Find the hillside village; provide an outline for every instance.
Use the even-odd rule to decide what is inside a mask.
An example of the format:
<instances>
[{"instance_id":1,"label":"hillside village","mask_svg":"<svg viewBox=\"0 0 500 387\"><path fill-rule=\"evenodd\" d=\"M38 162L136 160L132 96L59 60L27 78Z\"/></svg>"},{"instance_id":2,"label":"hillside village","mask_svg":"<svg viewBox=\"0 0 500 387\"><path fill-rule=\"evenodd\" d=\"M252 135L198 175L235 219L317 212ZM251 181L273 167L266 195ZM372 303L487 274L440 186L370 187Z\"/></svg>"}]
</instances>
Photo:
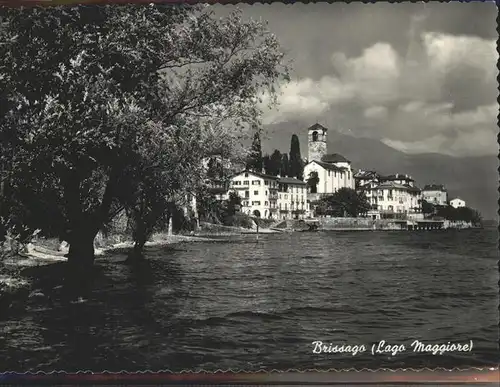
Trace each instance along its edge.
<instances>
[{"instance_id":1,"label":"hillside village","mask_svg":"<svg viewBox=\"0 0 500 387\"><path fill-rule=\"evenodd\" d=\"M248 167L232 175L222 184L217 184L211 187L219 200L227 200L232 193L241 197L241 212L251 216L269 219L301 219L328 216L320 210L320 203L343 189L355 191L362 200L366 200L368 207L363 212L353 215L375 219L424 219L425 215L433 211L422 207L427 204L438 208L450 205L454 208L466 207L465 201L459 198L449 200L446 188L442 185L430 184L420 189L410 175L399 173L385 176L375 171L356 169L346 157L337 153L328 153L327 144L328 129L317 123L308 128L307 158L303 159L301 176L280 176L280 172L273 174L266 173L264 167L257 169Z\"/></svg>"}]
</instances>

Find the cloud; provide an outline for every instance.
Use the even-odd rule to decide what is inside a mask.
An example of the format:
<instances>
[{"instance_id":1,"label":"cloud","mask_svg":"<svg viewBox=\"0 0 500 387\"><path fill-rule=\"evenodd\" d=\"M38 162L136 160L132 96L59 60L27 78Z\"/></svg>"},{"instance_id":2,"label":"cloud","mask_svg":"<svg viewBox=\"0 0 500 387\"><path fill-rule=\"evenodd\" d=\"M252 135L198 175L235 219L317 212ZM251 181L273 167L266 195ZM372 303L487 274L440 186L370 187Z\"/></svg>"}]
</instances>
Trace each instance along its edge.
<instances>
[{"instance_id":1,"label":"cloud","mask_svg":"<svg viewBox=\"0 0 500 387\"><path fill-rule=\"evenodd\" d=\"M377 119L386 118L388 113L388 111L386 107L382 106L374 106L367 108L364 112L364 116L367 118L372 118Z\"/></svg>"},{"instance_id":2,"label":"cloud","mask_svg":"<svg viewBox=\"0 0 500 387\"><path fill-rule=\"evenodd\" d=\"M414 31L415 35L406 54L401 56L388 42L377 42L366 48L358 55L347 56L343 51L331 53L331 73L316 80L309 78L296 79L281 89L279 109L266 112L264 123L300 121L306 126L317 121L328 122L332 129L348 128L355 135L382 139L386 144L410 153L437 152L458 156L477 154L497 154L496 142L498 105L496 101L497 93L497 59L496 43L492 40L469 36L457 36L443 33Z\"/></svg>"},{"instance_id":3,"label":"cloud","mask_svg":"<svg viewBox=\"0 0 500 387\"><path fill-rule=\"evenodd\" d=\"M457 36L431 32L426 32L422 34L423 44L429 59L430 68L435 74L445 76L449 73L461 67L469 68L481 71L485 80L489 80L496 75L497 70L492 64L497 62L498 54L496 50L496 42L469 36Z\"/></svg>"}]
</instances>

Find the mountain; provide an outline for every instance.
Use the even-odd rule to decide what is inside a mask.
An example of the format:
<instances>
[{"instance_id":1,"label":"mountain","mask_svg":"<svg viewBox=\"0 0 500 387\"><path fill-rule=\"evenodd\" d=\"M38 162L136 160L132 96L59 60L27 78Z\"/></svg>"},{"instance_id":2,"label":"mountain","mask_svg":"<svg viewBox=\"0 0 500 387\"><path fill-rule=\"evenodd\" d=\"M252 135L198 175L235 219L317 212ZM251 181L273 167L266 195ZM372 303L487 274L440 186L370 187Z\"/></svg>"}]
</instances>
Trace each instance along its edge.
<instances>
[{"instance_id":1,"label":"mountain","mask_svg":"<svg viewBox=\"0 0 500 387\"><path fill-rule=\"evenodd\" d=\"M444 184L448 190L449 200L457 196L465 200L467 205L480 211L485 219L496 219L498 206L498 158L494 156L465 157L461 158L434 153L424 154L407 154L397 150L375 139L367 138L359 138L330 130L328 132L328 152L341 154L351 161L354 169L360 169L375 170L382 174L407 173L416 180L416 184L421 188L427 184ZM266 127L267 136L263 138L263 152L272 152L273 148L289 152L291 135L295 133L299 136L301 147L302 156L307 158L307 132L302 123L297 123L278 124Z\"/></svg>"}]
</instances>

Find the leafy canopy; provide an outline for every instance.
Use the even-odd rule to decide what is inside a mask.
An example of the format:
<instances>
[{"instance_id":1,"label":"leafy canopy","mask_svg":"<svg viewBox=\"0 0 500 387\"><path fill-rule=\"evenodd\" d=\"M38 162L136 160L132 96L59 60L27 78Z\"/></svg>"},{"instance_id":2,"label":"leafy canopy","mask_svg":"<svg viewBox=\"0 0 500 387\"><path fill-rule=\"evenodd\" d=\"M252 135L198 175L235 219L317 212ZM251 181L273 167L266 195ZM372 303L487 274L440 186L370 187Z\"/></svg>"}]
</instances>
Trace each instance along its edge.
<instances>
[{"instance_id":1,"label":"leafy canopy","mask_svg":"<svg viewBox=\"0 0 500 387\"><path fill-rule=\"evenodd\" d=\"M1 8L0 53L0 140L3 177L9 187L2 199L4 215L17 208L24 222L61 232L65 227L84 228L91 234L125 205L139 202L145 191L153 206L164 199L156 198L158 191L172 196L198 184L203 173L200 162L208 154L223 153L229 158L243 154L241 140L248 135L246 128L259 123L258 97L264 88L274 94L274 83L287 73L276 38L258 21L243 21L238 11L223 19L217 19L204 7L148 5L64 7ZM27 216L40 206L53 217Z\"/></svg>"}]
</instances>

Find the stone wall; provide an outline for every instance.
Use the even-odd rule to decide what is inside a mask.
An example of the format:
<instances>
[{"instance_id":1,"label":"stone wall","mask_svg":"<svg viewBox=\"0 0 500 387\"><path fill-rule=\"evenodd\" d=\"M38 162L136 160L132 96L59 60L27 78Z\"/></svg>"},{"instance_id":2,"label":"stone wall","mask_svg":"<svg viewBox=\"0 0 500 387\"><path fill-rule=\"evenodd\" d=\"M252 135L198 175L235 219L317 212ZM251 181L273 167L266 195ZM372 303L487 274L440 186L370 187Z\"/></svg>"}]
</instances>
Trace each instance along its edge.
<instances>
[{"instance_id":1,"label":"stone wall","mask_svg":"<svg viewBox=\"0 0 500 387\"><path fill-rule=\"evenodd\" d=\"M400 225L391 220L385 219L374 220L369 218L357 218L325 217L323 218L319 218L320 230L399 230L401 229Z\"/></svg>"}]
</instances>

